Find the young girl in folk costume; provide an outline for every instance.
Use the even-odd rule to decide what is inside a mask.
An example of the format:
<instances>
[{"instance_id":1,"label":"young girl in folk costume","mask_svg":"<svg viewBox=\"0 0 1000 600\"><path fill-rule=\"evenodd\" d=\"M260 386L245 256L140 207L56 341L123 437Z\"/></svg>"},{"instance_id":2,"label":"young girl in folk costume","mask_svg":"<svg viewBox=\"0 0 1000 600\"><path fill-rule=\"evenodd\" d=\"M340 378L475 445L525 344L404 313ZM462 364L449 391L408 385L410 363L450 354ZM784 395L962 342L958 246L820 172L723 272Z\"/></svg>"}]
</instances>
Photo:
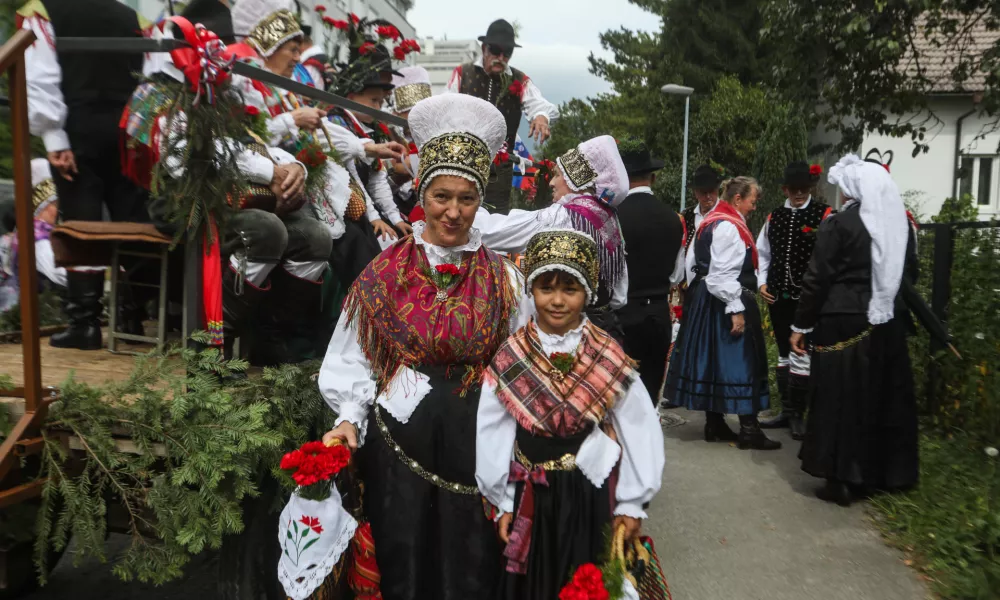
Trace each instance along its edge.
<instances>
[{"instance_id":1,"label":"young girl in folk costume","mask_svg":"<svg viewBox=\"0 0 1000 600\"><path fill-rule=\"evenodd\" d=\"M645 513L642 508L659 490L664 462L663 439L656 413L632 361L607 333L591 323L583 311L594 300L598 282L598 249L591 236L572 230L552 230L536 234L528 244L525 271L538 314L502 345L484 375L477 422L476 477L481 492L493 511L501 540L505 545L499 598L514 600L554 600L579 565L598 562L607 555L611 526L625 525L628 537L636 536Z\"/></svg>"}]
</instances>

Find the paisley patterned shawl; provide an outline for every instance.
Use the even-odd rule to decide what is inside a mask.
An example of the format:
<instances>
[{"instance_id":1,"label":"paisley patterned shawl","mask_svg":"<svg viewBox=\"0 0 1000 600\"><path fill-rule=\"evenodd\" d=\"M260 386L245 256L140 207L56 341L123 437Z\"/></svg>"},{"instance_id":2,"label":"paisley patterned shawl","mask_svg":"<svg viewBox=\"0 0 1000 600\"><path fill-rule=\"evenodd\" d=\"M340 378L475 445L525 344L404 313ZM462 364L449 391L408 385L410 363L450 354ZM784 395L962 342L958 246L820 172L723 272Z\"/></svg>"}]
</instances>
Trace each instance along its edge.
<instances>
[{"instance_id":1,"label":"paisley patterned shawl","mask_svg":"<svg viewBox=\"0 0 1000 600\"><path fill-rule=\"evenodd\" d=\"M550 437L565 437L584 431L590 424L600 424L618 401L625 396L637 375L635 363L606 332L587 322L572 371L561 377L551 375L555 369L542 349L533 320L512 335L497 352L484 375L484 383L496 386L498 398L523 428L535 435Z\"/></svg>"},{"instance_id":2,"label":"paisley patterned shawl","mask_svg":"<svg viewBox=\"0 0 1000 600\"><path fill-rule=\"evenodd\" d=\"M503 259L484 247L473 253L465 253L460 272L449 285L447 298L439 301L437 297L439 289L431 275L431 268L423 249L409 236L383 252L371 262L353 284L345 301L344 311L356 328L361 347L373 367L380 392L388 389L400 366L471 366L476 380L509 333L509 322L515 312L518 300L510 284Z\"/></svg>"},{"instance_id":3,"label":"paisley patterned shawl","mask_svg":"<svg viewBox=\"0 0 1000 600\"><path fill-rule=\"evenodd\" d=\"M588 195L575 195L560 204L569 211L574 229L589 234L597 242L600 261L600 285L610 294L626 269L625 248L620 226L615 209Z\"/></svg>"}]
</instances>

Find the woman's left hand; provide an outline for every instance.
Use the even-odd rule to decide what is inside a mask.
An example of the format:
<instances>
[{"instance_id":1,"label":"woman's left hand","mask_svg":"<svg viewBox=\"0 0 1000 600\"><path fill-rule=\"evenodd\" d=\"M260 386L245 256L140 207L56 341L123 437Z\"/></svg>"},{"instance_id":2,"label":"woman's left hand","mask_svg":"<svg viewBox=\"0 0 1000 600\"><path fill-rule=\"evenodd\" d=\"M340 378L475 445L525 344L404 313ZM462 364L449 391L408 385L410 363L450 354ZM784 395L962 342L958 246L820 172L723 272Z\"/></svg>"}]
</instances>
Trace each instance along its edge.
<instances>
[{"instance_id":1,"label":"woman's left hand","mask_svg":"<svg viewBox=\"0 0 1000 600\"><path fill-rule=\"evenodd\" d=\"M798 332L792 332L790 339L791 349L797 354L803 356L807 355L807 351L805 339L805 334Z\"/></svg>"},{"instance_id":2,"label":"woman's left hand","mask_svg":"<svg viewBox=\"0 0 1000 600\"><path fill-rule=\"evenodd\" d=\"M734 336L738 336L742 335L745 329L745 319L743 313L736 313L732 315L732 325L731 334Z\"/></svg>"},{"instance_id":3,"label":"woman's left hand","mask_svg":"<svg viewBox=\"0 0 1000 600\"><path fill-rule=\"evenodd\" d=\"M372 224L376 237L381 238L387 237L390 239L397 239L398 236L391 226L384 221L380 219L372 222Z\"/></svg>"},{"instance_id":4,"label":"woman's left hand","mask_svg":"<svg viewBox=\"0 0 1000 600\"><path fill-rule=\"evenodd\" d=\"M641 529L641 520L631 517L623 515L615 517L613 525L613 531L617 532L620 526L625 526L625 541L628 542L638 537Z\"/></svg>"},{"instance_id":5,"label":"woman's left hand","mask_svg":"<svg viewBox=\"0 0 1000 600\"><path fill-rule=\"evenodd\" d=\"M403 236L409 235L413 233L412 227L404 221L400 221L394 225L400 232L401 230Z\"/></svg>"}]
</instances>

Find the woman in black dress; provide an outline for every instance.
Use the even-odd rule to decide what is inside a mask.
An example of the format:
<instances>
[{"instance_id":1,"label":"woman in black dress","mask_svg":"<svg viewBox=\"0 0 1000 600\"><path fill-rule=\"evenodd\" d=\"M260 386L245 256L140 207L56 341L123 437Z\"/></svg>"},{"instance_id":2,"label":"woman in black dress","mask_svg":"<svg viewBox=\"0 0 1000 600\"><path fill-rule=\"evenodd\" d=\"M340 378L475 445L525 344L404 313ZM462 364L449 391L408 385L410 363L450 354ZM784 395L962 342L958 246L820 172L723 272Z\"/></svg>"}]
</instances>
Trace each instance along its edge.
<instances>
[{"instance_id":1,"label":"woman in black dress","mask_svg":"<svg viewBox=\"0 0 1000 600\"><path fill-rule=\"evenodd\" d=\"M918 434L913 379L905 334L912 323L899 295L902 277L915 277L914 243L899 190L883 167L849 154L830 170L829 181L838 186L845 203L842 212L824 220L818 231L815 249L803 285L791 339L794 352L805 354L807 342L813 344L810 419L800 455L803 470L828 482L816 492L821 499L847 506L859 495L872 490L900 490L915 486L918 476Z\"/></svg>"}]
</instances>

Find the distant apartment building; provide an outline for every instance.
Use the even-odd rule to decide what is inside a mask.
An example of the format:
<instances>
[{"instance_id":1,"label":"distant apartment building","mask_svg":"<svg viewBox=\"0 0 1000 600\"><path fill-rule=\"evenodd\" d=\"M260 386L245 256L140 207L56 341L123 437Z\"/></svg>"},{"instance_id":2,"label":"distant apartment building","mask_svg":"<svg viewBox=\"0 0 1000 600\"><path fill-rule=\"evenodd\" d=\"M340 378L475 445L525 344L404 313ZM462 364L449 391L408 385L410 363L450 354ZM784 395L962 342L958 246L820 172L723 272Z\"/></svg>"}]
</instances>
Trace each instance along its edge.
<instances>
[{"instance_id":1,"label":"distant apartment building","mask_svg":"<svg viewBox=\"0 0 1000 600\"><path fill-rule=\"evenodd\" d=\"M415 63L425 68L429 74L434 95L444 91L455 67L465 63L478 62L481 58L481 43L475 40L454 40L427 38L420 40L422 52L415 57Z\"/></svg>"}]
</instances>

